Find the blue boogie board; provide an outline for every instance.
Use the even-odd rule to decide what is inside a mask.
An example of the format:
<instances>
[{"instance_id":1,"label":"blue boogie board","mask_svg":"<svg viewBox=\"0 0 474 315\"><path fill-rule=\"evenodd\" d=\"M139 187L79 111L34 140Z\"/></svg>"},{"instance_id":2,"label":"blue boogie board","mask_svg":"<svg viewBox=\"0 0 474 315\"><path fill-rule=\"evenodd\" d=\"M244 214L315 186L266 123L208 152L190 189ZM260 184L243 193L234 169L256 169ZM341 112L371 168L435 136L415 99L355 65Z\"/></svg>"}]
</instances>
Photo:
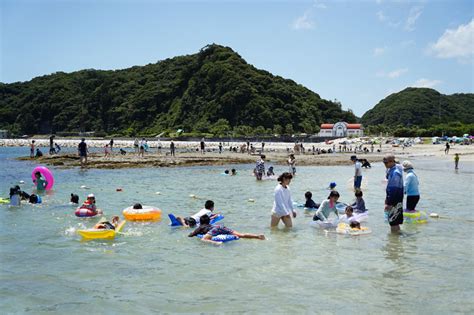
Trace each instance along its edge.
<instances>
[{"instance_id":1,"label":"blue boogie board","mask_svg":"<svg viewBox=\"0 0 474 315\"><path fill-rule=\"evenodd\" d=\"M175 227L179 226L183 226L176 218L174 215L174 214L169 213L168 216L170 220L171 221L170 226ZM224 219L224 216L220 214L219 213L216 217L211 220L210 224L215 224L215 223Z\"/></svg>"},{"instance_id":2,"label":"blue boogie board","mask_svg":"<svg viewBox=\"0 0 474 315\"><path fill-rule=\"evenodd\" d=\"M239 237L234 235L226 234L221 234L211 238L212 241L221 242L225 243L226 242L237 240L239 240ZM201 239L203 238L203 236L202 234L198 234L197 237Z\"/></svg>"}]
</instances>

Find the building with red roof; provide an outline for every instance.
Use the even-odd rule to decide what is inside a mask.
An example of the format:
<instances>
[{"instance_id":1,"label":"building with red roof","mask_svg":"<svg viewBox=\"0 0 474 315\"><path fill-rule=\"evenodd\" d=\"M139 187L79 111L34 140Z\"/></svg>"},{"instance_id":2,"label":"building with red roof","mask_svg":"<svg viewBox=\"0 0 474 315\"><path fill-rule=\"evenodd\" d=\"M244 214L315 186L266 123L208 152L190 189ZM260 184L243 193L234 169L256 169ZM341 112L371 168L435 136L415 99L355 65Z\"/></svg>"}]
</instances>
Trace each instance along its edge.
<instances>
[{"instance_id":1,"label":"building with red roof","mask_svg":"<svg viewBox=\"0 0 474 315\"><path fill-rule=\"evenodd\" d=\"M362 137L363 135L363 126L360 124L342 122L338 122L334 124L321 124L319 135L321 137L349 137L347 136Z\"/></svg>"}]
</instances>

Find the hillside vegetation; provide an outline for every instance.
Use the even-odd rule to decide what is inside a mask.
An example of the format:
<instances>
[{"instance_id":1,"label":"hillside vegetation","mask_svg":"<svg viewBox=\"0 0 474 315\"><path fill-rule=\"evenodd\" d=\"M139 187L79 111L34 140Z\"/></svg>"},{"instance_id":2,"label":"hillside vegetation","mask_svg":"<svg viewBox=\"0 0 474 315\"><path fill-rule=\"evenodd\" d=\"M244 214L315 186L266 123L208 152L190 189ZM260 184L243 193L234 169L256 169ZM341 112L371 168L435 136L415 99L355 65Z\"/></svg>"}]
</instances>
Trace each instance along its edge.
<instances>
[{"instance_id":1,"label":"hillside vegetation","mask_svg":"<svg viewBox=\"0 0 474 315\"><path fill-rule=\"evenodd\" d=\"M230 48L217 45L208 45L196 54L176 57L151 64L116 71L86 70L70 73L60 72L35 78L30 81L0 85L0 128L9 130L15 134L26 134L62 132L95 131L102 134L131 136L138 135L150 135L182 129L186 132L209 133L216 135L228 135L231 131L236 135L242 135L303 132L309 133L318 132L320 123L341 121L354 122L358 119L349 111L341 110L341 104L321 99L318 94L292 81L255 68Z\"/></svg>"}]
</instances>

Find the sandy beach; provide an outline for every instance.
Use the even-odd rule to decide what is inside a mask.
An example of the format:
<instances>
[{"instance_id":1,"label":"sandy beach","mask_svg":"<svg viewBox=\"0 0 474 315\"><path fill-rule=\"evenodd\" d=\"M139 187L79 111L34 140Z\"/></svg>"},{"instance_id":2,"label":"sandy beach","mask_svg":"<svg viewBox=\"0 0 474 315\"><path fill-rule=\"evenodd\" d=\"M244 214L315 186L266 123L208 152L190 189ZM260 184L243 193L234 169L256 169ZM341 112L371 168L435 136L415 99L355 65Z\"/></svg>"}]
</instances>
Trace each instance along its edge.
<instances>
[{"instance_id":1,"label":"sandy beach","mask_svg":"<svg viewBox=\"0 0 474 315\"><path fill-rule=\"evenodd\" d=\"M199 146L199 142L193 141L174 141L178 152L175 157L170 156L169 151L170 141L148 141L150 148L144 157L138 157L133 148L133 140L114 140L114 151L111 157L104 157L103 150L96 150L88 156L88 168L104 168L108 169L121 168L209 165L245 164L254 163L258 156L258 152L252 154L236 152L230 152L230 147L240 147L244 142L223 142L223 152L219 153L219 142L206 142L206 153L202 154L196 151ZM393 152L399 160L427 158L442 160L452 160L454 153L459 153L462 161L474 161L474 145L451 145L451 150L447 156L444 152L444 144L416 144L405 148L393 146L385 143L388 139L382 139L382 146L379 153L379 145L374 145L374 153L370 152L371 146L362 142L358 139L352 139L340 138L329 144L322 142L314 142L304 143L305 153L296 154L297 165L351 165L350 156L356 154L358 158L366 159L371 163L380 161L387 152ZM80 166L79 158L75 152L63 153L52 155L48 155L49 139L35 139L35 145L43 151L44 156L36 159L42 163L59 167L68 168ZM267 164L286 165L288 154L293 152L294 143L284 142L266 142L264 152ZM0 139L0 146L6 146L25 147L25 156L18 159L30 160L28 147L32 139ZM81 140L63 139L54 139L63 148L75 148ZM109 143L108 139L85 140L89 148L102 148ZM339 152L339 145L345 141L350 141L346 148L352 148L351 152ZM336 148L336 153L313 153L312 148L323 150L332 149L334 144ZM361 144L370 151L368 152L358 151L354 154L354 147ZM119 148L126 150L126 155L119 154ZM254 143L255 147L260 151L261 143ZM161 146L161 151L157 148Z\"/></svg>"}]
</instances>

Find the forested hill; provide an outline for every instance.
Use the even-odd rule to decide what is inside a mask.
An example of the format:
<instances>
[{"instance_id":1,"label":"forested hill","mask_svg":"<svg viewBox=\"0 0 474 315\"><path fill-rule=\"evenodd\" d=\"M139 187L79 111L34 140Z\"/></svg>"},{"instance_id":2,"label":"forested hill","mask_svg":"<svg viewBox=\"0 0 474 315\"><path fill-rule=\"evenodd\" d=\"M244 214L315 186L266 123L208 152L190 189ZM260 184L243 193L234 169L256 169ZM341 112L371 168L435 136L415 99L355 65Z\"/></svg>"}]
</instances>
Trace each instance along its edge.
<instances>
[{"instance_id":1,"label":"forested hill","mask_svg":"<svg viewBox=\"0 0 474 315\"><path fill-rule=\"evenodd\" d=\"M390 95L381 101L373 108L365 113L361 119L362 123L366 125L383 125L391 127L398 126L411 127L415 126L425 128L438 124L444 124L452 122L458 122L471 125L474 121L474 94L459 94L447 95L441 94L435 90L427 88L407 88L404 90Z\"/></svg>"},{"instance_id":2,"label":"forested hill","mask_svg":"<svg viewBox=\"0 0 474 315\"><path fill-rule=\"evenodd\" d=\"M192 55L180 56L150 64L116 71L86 70L70 73L60 72L35 78L28 82L5 84L0 84L0 129L7 129L17 134L88 131L118 135L151 135L183 128L184 132L198 132L225 135L230 129L241 135L268 133L316 132L322 122L333 122L340 121L355 122L357 118L349 111L343 111L340 104L321 99L318 94L292 81L255 68L230 48L217 45L209 45Z\"/></svg>"}]
</instances>

